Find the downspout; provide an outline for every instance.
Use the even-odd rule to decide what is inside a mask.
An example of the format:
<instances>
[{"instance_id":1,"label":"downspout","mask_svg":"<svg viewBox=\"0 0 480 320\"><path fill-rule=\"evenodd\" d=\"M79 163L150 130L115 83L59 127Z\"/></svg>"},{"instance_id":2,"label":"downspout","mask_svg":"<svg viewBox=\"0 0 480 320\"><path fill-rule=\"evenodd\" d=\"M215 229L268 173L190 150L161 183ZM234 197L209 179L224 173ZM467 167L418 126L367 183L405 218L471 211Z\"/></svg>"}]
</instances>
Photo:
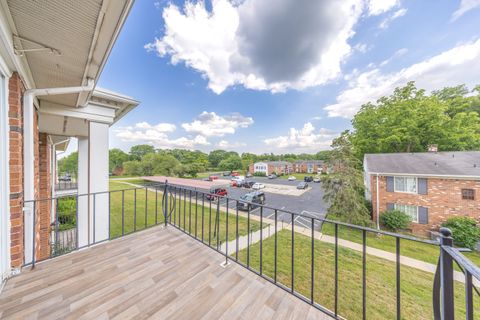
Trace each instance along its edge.
<instances>
[{"instance_id":1,"label":"downspout","mask_svg":"<svg viewBox=\"0 0 480 320\"><path fill-rule=\"evenodd\" d=\"M34 99L38 96L66 94L78 93L92 91L95 85L94 80L88 78L88 84L85 86L69 87L34 89L26 90L23 96L23 114L24 128L23 138L24 148L23 152L24 158L24 201L30 201L35 200L34 173L34 165L35 161L34 156ZM33 227L34 229L33 212L34 202L29 202L24 204L24 220L25 263L34 262L33 256L34 246Z\"/></svg>"},{"instance_id":2,"label":"downspout","mask_svg":"<svg viewBox=\"0 0 480 320\"><path fill-rule=\"evenodd\" d=\"M379 184L379 176L377 172L376 177L376 219L377 229L380 230L379 219Z\"/></svg>"}]
</instances>

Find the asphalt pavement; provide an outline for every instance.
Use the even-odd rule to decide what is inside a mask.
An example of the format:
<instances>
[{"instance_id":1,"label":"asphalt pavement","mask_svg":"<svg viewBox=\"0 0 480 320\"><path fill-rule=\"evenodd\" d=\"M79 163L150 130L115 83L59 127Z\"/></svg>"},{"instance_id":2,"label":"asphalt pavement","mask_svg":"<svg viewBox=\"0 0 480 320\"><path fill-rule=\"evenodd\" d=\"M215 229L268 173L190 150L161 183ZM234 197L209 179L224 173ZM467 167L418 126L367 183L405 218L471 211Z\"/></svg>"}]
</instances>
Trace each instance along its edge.
<instances>
[{"instance_id":1,"label":"asphalt pavement","mask_svg":"<svg viewBox=\"0 0 480 320\"><path fill-rule=\"evenodd\" d=\"M293 217L296 226L310 228L312 223L310 217L320 218L324 218L328 207L323 200L323 189L320 183L309 182L308 185L308 190L300 196L285 195L265 192L266 197L266 201L265 205L277 209L277 218L280 223L285 223L289 224L292 220L292 215L290 212L296 213ZM270 184L278 184L296 187L300 181L291 181L280 179L269 179L261 177L253 177L246 180ZM232 199L238 199L245 194L253 191L252 189L228 187L228 197ZM275 219L275 210L268 208L261 209L257 208L251 211L251 214L259 215L261 214L266 218ZM321 226L321 221L314 220L315 229L319 230ZM229 207L235 207L235 204L230 203Z\"/></svg>"}]
</instances>

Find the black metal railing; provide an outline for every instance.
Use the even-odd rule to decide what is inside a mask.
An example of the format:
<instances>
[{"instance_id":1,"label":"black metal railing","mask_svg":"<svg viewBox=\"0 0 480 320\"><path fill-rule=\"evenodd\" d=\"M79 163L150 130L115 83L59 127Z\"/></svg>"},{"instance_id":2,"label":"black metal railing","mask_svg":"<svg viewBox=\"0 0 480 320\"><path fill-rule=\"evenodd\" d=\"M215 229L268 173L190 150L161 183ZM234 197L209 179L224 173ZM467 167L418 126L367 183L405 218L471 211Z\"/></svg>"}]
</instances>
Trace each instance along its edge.
<instances>
[{"instance_id":1,"label":"black metal railing","mask_svg":"<svg viewBox=\"0 0 480 320\"><path fill-rule=\"evenodd\" d=\"M37 261L127 235L160 224L172 226L221 254L225 257L224 265L235 262L328 315L338 319L353 316L346 311L345 298L349 304L359 303L353 317L365 319L372 314L372 305L377 304L369 287L370 275L367 266L371 263L379 263L369 255L367 243L373 237L391 241L392 245L394 279L392 288L394 304L390 306L393 310L391 318L404 319L402 301L405 272L402 263L401 248L413 242L437 250L440 254L443 271L439 273L440 285L428 290L435 303L438 292L442 292L442 308L438 309L438 305L422 310L439 319L450 319L447 304L454 304L446 293L451 292L448 286L453 287L453 269L449 269L448 256L459 264L466 275L465 282L467 288L473 288L472 277L478 280L478 269L453 247L447 245L444 238L442 243L340 222L269 206L255 200L235 199L210 193L206 191L168 183L156 183L142 187L29 201L24 202L33 208L34 216L40 214L37 210L44 202L53 203L56 209L52 239L57 239L58 233L65 229L61 224L72 223L76 240L65 250L52 250L50 256L41 256L36 252L35 237L33 237L33 258L24 265L34 265ZM88 235L79 241L79 217L85 210L85 202L90 208ZM96 238L95 227L107 216L96 211L108 210L108 234ZM357 248L346 249L343 237L346 230L357 236ZM64 211L70 213L70 218L61 219L58 208L69 197L71 202ZM466 289L466 314L473 317L473 308L471 302L471 289ZM346 274L353 260L344 260L356 258L359 266L358 274ZM318 276L324 273L330 275L331 284L327 286ZM355 283L355 288L344 289L343 283ZM331 270L325 267L324 260L331 258ZM57 240L53 240L53 246L61 247ZM327 299L322 295L331 288ZM327 226L332 231L330 235L326 235ZM73 208L74 218L71 212L68 208ZM38 230L34 223L33 230Z\"/></svg>"},{"instance_id":2,"label":"black metal railing","mask_svg":"<svg viewBox=\"0 0 480 320\"><path fill-rule=\"evenodd\" d=\"M474 305L473 301L474 295L480 296L480 293L473 281L480 282L480 269L472 262L461 253L462 249L454 248L453 243L452 232L447 228L440 228L441 240L440 248L441 252L439 258L435 275L433 302L435 319L455 319L455 313L454 276L454 261L465 276L465 319L470 320L475 319L474 314Z\"/></svg>"}]
</instances>

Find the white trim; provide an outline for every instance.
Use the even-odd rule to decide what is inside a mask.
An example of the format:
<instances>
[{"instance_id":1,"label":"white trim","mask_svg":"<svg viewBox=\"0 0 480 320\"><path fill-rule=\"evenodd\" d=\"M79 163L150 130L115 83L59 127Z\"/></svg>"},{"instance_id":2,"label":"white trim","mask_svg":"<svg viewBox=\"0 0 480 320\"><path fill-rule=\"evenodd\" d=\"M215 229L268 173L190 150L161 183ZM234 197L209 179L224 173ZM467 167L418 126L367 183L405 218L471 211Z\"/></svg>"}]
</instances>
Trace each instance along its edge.
<instances>
[{"instance_id":1,"label":"white trim","mask_svg":"<svg viewBox=\"0 0 480 320\"><path fill-rule=\"evenodd\" d=\"M9 107L8 100L8 88L9 78L5 70L2 57L0 57L0 114L0 177L4 177L0 181L0 292L2 286L3 280L10 276L11 272L10 263L11 259L10 254L10 227L11 223L10 218L10 211L9 198L10 194L9 183L9 140L8 111Z\"/></svg>"},{"instance_id":2,"label":"white trim","mask_svg":"<svg viewBox=\"0 0 480 320\"><path fill-rule=\"evenodd\" d=\"M418 194L418 179L417 177L405 176L393 176L394 180L394 192L397 193ZM395 182L396 178L413 178L415 181L415 192L401 190L397 190L396 188L396 184Z\"/></svg>"},{"instance_id":3,"label":"white trim","mask_svg":"<svg viewBox=\"0 0 480 320\"><path fill-rule=\"evenodd\" d=\"M431 178L452 179L461 179L476 180L480 180L480 176L470 175L450 175L428 174L419 174L399 173L377 172L370 172L366 171L371 175L377 175L377 174L381 176L410 176L422 178Z\"/></svg>"},{"instance_id":4,"label":"white trim","mask_svg":"<svg viewBox=\"0 0 480 320\"><path fill-rule=\"evenodd\" d=\"M412 221L410 222L417 223L418 223L419 219L419 206L415 205L408 204L394 203L394 209L399 211L403 212L408 215L409 214L397 208L397 205L402 206L406 206L415 207L416 211L416 219L412 219Z\"/></svg>"}]
</instances>

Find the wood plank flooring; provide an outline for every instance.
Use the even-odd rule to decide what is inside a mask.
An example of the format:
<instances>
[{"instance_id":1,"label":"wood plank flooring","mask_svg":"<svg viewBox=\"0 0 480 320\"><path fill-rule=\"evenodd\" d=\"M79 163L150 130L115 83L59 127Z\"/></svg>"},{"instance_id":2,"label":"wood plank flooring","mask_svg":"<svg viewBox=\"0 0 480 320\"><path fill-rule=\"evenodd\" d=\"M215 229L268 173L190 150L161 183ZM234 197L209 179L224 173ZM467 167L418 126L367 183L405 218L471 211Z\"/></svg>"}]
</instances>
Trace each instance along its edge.
<instances>
[{"instance_id":1,"label":"wood plank flooring","mask_svg":"<svg viewBox=\"0 0 480 320\"><path fill-rule=\"evenodd\" d=\"M11 319L149 319L330 319L328 316L233 262L226 269L219 266L225 257L173 228L155 227L132 235L38 264L34 270L25 270L18 276L9 279L0 295L0 318Z\"/></svg>"}]
</instances>

